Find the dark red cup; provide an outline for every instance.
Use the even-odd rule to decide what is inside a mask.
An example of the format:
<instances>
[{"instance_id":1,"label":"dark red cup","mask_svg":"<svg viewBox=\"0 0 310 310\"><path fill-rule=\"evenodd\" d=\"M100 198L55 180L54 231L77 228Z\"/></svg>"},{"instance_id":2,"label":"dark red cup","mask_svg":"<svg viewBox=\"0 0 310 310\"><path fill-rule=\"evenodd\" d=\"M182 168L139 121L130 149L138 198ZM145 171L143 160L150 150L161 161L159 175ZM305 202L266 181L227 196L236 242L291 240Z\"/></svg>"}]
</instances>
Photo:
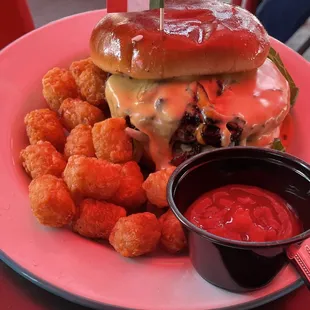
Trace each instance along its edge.
<instances>
[{"instance_id":1,"label":"dark red cup","mask_svg":"<svg viewBox=\"0 0 310 310\"><path fill-rule=\"evenodd\" d=\"M310 166L299 159L284 153L268 149L245 147L233 147L231 148L223 148L200 154L186 161L177 168L170 178L167 189L167 196L170 207L184 227L188 237L190 257L192 263L197 272L207 281L217 286L233 292L245 292L260 288L268 284L289 261L287 253L289 249L293 249L292 260L297 257L300 244L310 236ZM249 242L226 239L212 234L197 227L186 219L184 215L190 205L203 194L209 191L230 184L241 184L255 186L268 190L282 197L293 207L303 224L304 232L289 239L271 242ZM297 271L304 269L304 277L307 281L307 257L303 256L303 267ZM296 267L301 265L295 262Z\"/></svg>"}]
</instances>

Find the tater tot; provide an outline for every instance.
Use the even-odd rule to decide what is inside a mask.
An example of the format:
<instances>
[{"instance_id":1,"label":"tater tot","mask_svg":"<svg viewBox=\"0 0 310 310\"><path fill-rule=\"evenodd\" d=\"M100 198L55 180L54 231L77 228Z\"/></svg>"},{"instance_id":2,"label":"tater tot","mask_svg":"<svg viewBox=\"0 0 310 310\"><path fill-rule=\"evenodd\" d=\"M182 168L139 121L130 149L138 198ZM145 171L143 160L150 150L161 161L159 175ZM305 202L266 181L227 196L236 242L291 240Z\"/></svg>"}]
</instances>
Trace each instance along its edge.
<instances>
[{"instance_id":1,"label":"tater tot","mask_svg":"<svg viewBox=\"0 0 310 310\"><path fill-rule=\"evenodd\" d=\"M46 174L53 175L59 177L61 176L66 166L66 162L63 157L54 147L50 142L44 141L46 142L40 141L36 144L27 146L20 154L20 158L23 166L26 172L34 179L41 176Z\"/></svg>"},{"instance_id":2,"label":"tater tot","mask_svg":"<svg viewBox=\"0 0 310 310\"><path fill-rule=\"evenodd\" d=\"M147 179L143 182L143 187L146 193L148 200L153 204L160 208L167 207L168 203L166 197L166 189L168 181L171 175L175 169L177 167L168 167L170 168L163 169L149 175Z\"/></svg>"},{"instance_id":3,"label":"tater tot","mask_svg":"<svg viewBox=\"0 0 310 310\"><path fill-rule=\"evenodd\" d=\"M133 214L127 217L120 218L114 227L110 235L109 240L110 244L114 247L115 250L123 256L128 257L134 257L149 253L155 250L160 239L161 233L161 226L155 215L147 212L143 213Z\"/></svg>"},{"instance_id":4,"label":"tater tot","mask_svg":"<svg viewBox=\"0 0 310 310\"><path fill-rule=\"evenodd\" d=\"M61 227L70 224L76 213L76 208L65 182L61 179L51 175L44 175L37 178L30 183L29 188L30 203L33 214L41 224L52 227Z\"/></svg>"},{"instance_id":5,"label":"tater tot","mask_svg":"<svg viewBox=\"0 0 310 310\"><path fill-rule=\"evenodd\" d=\"M172 212L173 211L169 210L158 219L161 225L161 229L162 229L160 242L163 247L169 252L173 254L178 253L185 249L187 245L186 237L183 230L182 225Z\"/></svg>"},{"instance_id":6,"label":"tater tot","mask_svg":"<svg viewBox=\"0 0 310 310\"><path fill-rule=\"evenodd\" d=\"M119 206L109 203L101 201L90 199L84 199L80 205L79 218L74 222L73 227L73 231L74 231L85 237L90 238L108 239L112 230L119 219L126 216L126 210Z\"/></svg>"},{"instance_id":7,"label":"tater tot","mask_svg":"<svg viewBox=\"0 0 310 310\"><path fill-rule=\"evenodd\" d=\"M132 140L125 131L126 125L125 119L121 118L110 118L95 124L92 130L93 141L95 149L96 155L98 158L107 160L114 163L124 163L133 160L133 145Z\"/></svg>"},{"instance_id":8,"label":"tater tot","mask_svg":"<svg viewBox=\"0 0 310 310\"><path fill-rule=\"evenodd\" d=\"M109 200L115 194L118 189L120 184L121 166L103 160L82 156L74 155L69 158L68 163L63 174L64 179L69 189L76 199L82 197L86 197L101 200Z\"/></svg>"},{"instance_id":9,"label":"tater tot","mask_svg":"<svg viewBox=\"0 0 310 310\"><path fill-rule=\"evenodd\" d=\"M26 128L27 135L31 144L35 144L39 141L48 141L59 151L63 150L66 139L64 131L62 126L58 118L56 113L48 109L39 109L31 112L26 115L24 121Z\"/></svg>"},{"instance_id":10,"label":"tater tot","mask_svg":"<svg viewBox=\"0 0 310 310\"><path fill-rule=\"evenodd\" d=\"M92 135L92 131L91 133L92 127L90 126L81 124L76 127L72 130L67 138L67 143L66 141L64 152L65 156L67 159L71 156L76 155L83 155L87 157L95 157L95 152L93 144Z\"/></svg>"},{"instance_id":11,"label":"tater tot","mask_svg":"<svg viewBox=\"0 0 310 310\"><path fill-rule=\"evenodd\" d=\"M129 211L133 211L137 209L146 202L146 196L144 190L142 186L144 179L141 171L139 165L135 162L131 161L123 165L121 172L121 176L120 185L118 190L114 196L112 197L111 201L116 204L125 207Z\"/></svg>"},{"instance_id":12,"label":"tater tot","mask_svg":"<svg viewBox=\"0 0 310 310\"><path fill-rule=\"evenodd\" d=\"M87 102L77 98L76 99L70 98L66 98L62 103L59 110L60 117L63 124L68 131L72 130L75 127L80 124L84 124L93 126L97 122L103 121L104 117L103 112L98 108L92 105Z\"/></svg>"},{"instance_id":13,"label":"tater tot","mask_svg":"<svg viewBox=\"0 0 310 310\"><path fill-rule=\"evenodd\" d=\"M105 103L105 85L107 77L107 74L95 65L90 58L89 58L73 62L70 67L70 70L78 86L79 91L82 97L88 102L93 105L97 106Z\"/></svg>"},{"instance_id":14,"label":"tater tot","mask_svg":"<svg viewBox=\"0 0 310 310\"><path fill-rule=\"evenodd\" d=\"M78 97L78 91L76 83L72 75L68 70L55 67L47 72L44 76L42 80L43 90L43 95L49 107L53 110L57 112L59 110L60 106L64 99L69 98L74 98Z\"/></svg>"}]
</instances>

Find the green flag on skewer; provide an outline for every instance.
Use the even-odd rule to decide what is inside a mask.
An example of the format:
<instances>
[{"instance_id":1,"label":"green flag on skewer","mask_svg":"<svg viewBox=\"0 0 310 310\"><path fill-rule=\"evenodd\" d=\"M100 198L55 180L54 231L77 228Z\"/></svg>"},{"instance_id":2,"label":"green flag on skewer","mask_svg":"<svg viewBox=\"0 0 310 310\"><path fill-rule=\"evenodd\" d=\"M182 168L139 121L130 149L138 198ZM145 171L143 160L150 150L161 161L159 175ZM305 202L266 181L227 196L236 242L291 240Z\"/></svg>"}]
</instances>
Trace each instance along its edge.
<instances>
[{"instance_id":1,"label":"green flag on skewer","mask_svg":"<svg viewBox=\"0 0 310 310\"><path fill-rule=\"evenodd\" d=\"M160 9L160 29L162 32L164 25L164 0L150 0L150 9Z\"/></svg>"},{"instance_id":2,"label":"green flag on skewer","mask_svg":"<svg viewBox=\"0 0 310 310\"><path fill-rule=\"evenodd\" d=\"M162 8L163 10L164 6L164 0L150 0L150 9L155 9Z\"/></svg>"}]
</instances>

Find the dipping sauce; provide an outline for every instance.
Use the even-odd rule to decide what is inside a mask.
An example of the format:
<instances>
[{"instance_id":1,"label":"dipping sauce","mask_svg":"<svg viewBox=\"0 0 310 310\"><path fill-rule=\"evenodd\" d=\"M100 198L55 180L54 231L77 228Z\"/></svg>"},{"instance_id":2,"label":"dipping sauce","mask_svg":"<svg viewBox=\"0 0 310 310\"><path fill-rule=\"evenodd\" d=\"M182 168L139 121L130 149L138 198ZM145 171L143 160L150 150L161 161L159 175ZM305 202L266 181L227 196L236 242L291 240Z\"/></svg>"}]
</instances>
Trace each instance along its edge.
<instances>
[{"instance_id":1,"label":"dipping sauce","mask_svg":"<svg viewBox=\"0 0 310 310\"><path fill-rule=\"evenodd\" d=\"M190 206L185 215L188 220L198 227L207 231L215 235L234 240L254 242L263 242L287 239L297 235L302 232L302 226L300 221L295 213L285 200L275 194L263 189L257 187L242 185L230 185L210 191L203 195Z\"/></svg>"}]
</instances>

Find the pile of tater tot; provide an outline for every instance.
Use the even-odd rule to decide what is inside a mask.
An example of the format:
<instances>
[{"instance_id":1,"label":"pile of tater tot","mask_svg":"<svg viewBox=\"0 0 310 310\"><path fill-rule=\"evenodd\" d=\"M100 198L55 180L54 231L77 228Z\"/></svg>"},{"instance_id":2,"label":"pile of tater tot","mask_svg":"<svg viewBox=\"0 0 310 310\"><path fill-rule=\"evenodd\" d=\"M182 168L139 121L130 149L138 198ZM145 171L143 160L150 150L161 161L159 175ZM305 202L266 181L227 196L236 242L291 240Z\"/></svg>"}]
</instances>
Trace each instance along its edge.
<instances>
[{"instance_id":1,"label":"pile of tater tot","mask_svg":"<svg viewBox=\"0 0 310 310\"><path fill-rule=\"evenodd\" d=\"M20 152L20 160L25 170L32 180L29 186L30 205L34 215L41 224L51 227L68 227L74 232L88 238L107 240L116 251L126 257L135 257L149 253L160 247L171 253L178 253L187 248L186 239L181 224L169 209L166 197L166 184L175 167L165 169L151 173L145 178L135 157L134 141L126 132L126 120L122 118L109 118L105 94L105 85L107 74L94 65L90 58L73 62L69 69L54 68L47 72L42 80L43 94L48 107L32 111L25 116L26 131L30 144Z\"/></svg>"}]
</instances>

